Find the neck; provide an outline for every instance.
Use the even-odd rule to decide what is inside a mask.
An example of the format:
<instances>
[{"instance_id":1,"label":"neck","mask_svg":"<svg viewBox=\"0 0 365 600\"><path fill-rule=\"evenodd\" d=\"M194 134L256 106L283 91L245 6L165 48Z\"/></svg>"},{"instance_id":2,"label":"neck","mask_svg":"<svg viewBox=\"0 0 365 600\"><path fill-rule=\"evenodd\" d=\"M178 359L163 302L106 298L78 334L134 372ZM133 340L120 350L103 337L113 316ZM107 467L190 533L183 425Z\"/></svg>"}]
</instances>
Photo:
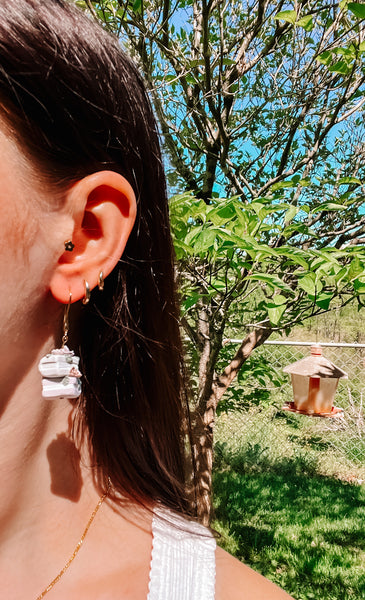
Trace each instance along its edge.
<instances>
[{"instance_id":1,"label":"neck","mask_svg":"<svg viewBox=\"0 0 365 600\"><path fill-rule=\"evenodd\" d=\"M0 477L2 484L0 500L0 569L2 573L8 568L5 559L28 566L30 571L34 568L33 555L43 559L46 547L50 562L57 564L69 551L67 546L50 549L49 544L50 539L56 540L61 523L75 526L76 531L81 531L86 517L99 497L94 488L91 470L85 466L71 436L72 420L74 409L70 401L57 399L51 400L43 399L41 395L41 376L37 368L40 358L54 347L54 341L50 336L34 354L30 362L19 376L10 394L2 398L2 410L0 418ZM5 388L10 391L10 384Z\"/></svg>"}]
</instances>

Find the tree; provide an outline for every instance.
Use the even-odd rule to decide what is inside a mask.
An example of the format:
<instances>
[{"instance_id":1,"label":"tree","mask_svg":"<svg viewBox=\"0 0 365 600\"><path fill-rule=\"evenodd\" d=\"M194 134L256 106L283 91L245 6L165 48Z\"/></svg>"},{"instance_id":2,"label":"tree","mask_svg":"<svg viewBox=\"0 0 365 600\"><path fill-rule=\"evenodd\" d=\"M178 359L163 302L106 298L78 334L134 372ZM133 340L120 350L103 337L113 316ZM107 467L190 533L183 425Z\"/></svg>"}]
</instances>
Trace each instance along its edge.
<instances>
[{"instance_id":1,"label":"tree","mask_svg":"<svg viewBox=\"0 0 365 600\"><path fill-rule=\"evenodd\" d=\"M194 403L194 448L199 477L199 512L202 520L209 520L214 419L219 401L253 350L263 343L274 331L286 331L304 319L357 298L361 307L365 296L365 215L363 210L365 155L364 118L365 92L365 29L365 5L357 3L311 0L295 1L292 7L282 1L254 0L131 0L91 2L78 2L119 36L141 66L159 120L165 148L169 182L175 194L170 203L183 303L182 325L189 340L191 361L197 372ZM224 338L239 330L245 341L221 368Z\"/></svg>"}]
</instances>

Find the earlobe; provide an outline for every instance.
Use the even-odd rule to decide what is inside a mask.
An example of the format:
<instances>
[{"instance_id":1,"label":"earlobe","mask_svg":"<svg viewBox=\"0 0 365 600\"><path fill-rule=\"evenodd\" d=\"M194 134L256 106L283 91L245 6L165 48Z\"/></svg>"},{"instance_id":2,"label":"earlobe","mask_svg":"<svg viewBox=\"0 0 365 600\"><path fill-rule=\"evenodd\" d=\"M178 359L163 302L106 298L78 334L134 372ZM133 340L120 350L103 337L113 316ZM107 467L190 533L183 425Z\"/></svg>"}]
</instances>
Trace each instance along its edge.
<instances>
[{"instance_id":1,"label":"earlobe","mask_svg":"<svg viewBox=\"0 0 365 600\"><path fill-rule=\"evenodd\" d=\"M69 191L67 201L71 208L73 229L65 242L69 245L60 249L60 255L50 283L50 288L53 295L57 300L63 303L67 303L71 292L73 302L82 299L85 293L85 282L87 282L91 290L99 285L99 276L102 271L104 279L112 271L122 255L135 221L136 215L136 199L133 189L123 176L111 171L101 171L88 176L76 183ZM71 251L71 242L74 246Z\"/></svg>"}]
</instances>

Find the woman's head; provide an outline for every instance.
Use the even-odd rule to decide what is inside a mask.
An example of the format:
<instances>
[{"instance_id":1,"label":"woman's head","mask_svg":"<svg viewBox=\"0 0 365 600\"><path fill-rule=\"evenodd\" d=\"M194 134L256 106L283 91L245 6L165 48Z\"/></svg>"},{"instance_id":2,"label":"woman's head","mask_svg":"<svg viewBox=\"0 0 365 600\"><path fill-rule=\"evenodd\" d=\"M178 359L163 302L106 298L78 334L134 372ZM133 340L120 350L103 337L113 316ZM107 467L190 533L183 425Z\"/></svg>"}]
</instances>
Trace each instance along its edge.
<instances>
[{"instance_id":1,"label":"woman's head","mask_svg":"<svg viewBox=\"0 0 365 600\"><path fill-rule=\"evenodd\" d=\"M10 110L10 121L15 127L14 134L19 137L24 150L29 153L33 161L38 160L44 174L51 181L68 183L96 170L111 168L121 173L129 180L137 195L142 182L140 178L146 165L138 172L144 153L156 153L157 163L159 152L155 126L140 76L125 54L122 59L119 43L79 11L74 10L70 3L62 0L50 0L45 3L38 0L0 2L0 50L1 54L0 77L2 88L1 98L5 117ZM150 171L158 178L160 171Z\"/></svg>"},{"instance_id":2,"label":"woman's head","mask_svg":"<svg viewBox=\"0 0 365 600\"><path fill-rule=\"evenodd\" d=\"M156 126L141 79L135 67L120 49L118 41L64 0L0 0L0 117L5 124L3 128L24 155L41 193L44 214L62 216L64 227L55 237L70 233L76 247L71 254L61 249L49 278L49 293L65 304L71 290L73 301L82 298L84 278L95 288L100 270L106 275L104 292L94 291L89 305L83 309L77 328L84 373L84 392L79 409L79 417L90 442L92 454L101 479L110 476L116 488L142 502L159 500L172 507L185 508L184 492L183 423L184 419L181 351L174 288L174 272L165 185Z\"/></svg>"}]
</instances>

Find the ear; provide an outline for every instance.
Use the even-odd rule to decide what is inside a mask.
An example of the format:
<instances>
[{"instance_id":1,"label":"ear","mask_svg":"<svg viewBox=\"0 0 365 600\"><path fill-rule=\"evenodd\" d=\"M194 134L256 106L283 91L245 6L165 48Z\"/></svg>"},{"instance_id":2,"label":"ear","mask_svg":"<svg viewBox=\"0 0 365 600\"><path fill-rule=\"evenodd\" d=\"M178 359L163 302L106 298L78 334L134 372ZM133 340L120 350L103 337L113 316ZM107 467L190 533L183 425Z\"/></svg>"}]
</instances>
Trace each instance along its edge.
<instances>
[{"instance_id":1,"label":"ear","mask_svg":"<svg viewBox=\"0 0 365 600\"><path fill-rule=\"evenodd\" d=\"M70 237L64 240L71 240L74 245L73 251L66 251L64 247L52 276L50 284L50 289L55 299L62 303L68 303L71 292L72 302L82 299L85 294L85 280L89 285L91 291L98 284L100 271L104 278L111 272L121 257L134 224L136 215L136 199L132 188L124 177L114 171L101 171L86 177L74 184L67 194L66 201L72 216L71 220Z\"/></svg>"}]
</instances>

